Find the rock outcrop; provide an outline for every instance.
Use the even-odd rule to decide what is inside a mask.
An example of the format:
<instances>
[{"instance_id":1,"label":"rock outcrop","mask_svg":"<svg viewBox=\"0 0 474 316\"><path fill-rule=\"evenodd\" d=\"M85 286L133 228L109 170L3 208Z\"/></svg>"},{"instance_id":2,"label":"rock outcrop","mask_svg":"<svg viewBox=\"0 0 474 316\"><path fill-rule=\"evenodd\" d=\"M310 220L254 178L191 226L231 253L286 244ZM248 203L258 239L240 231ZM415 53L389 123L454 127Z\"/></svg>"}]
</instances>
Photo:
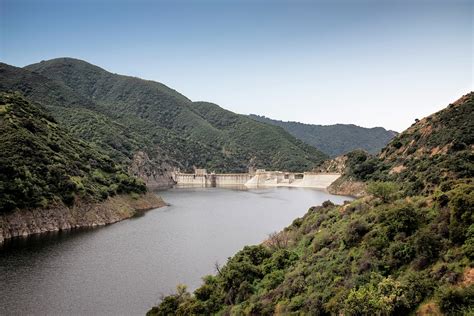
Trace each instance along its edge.
<instances>
[{"instance_id":1,"label":"rock outcrop","mask_svg":"<svg viewBox=\"0 0 474 316\"><path fill-rule=\"evenodd\" d=\"M362 197L367 195L366 188L366 184L361 181L357 181L341 177L332 183L327 189L329 193L337 195L343 195L357 197Z\"/></svg>"},{"instance_id":2,"label":"rock outcrop","mask_svg":"<svg viewBox=\"0 0 474 316\"><path fill-rule=\"evenodd\" d=\"M69 230L75 228L101 226L117 222L134 216L139 212L165 206L166 204L161 198L152 193L148 193L141 196L125 195L114 196L100 203L86 203L79 201L71 207L58 203L57 205L43 209L39 208L33 209L14 210L14 211L0 215L0 245L6 239L21 236L25 237L29 235L53 231Z\"/></svg>"},{"instance_id":3,"label":"rock outcrop","mask_svg":"<svg viewBox=\"0 0 474 316\"><path fill-rule=\"evenodd\" d=\"M318 167L313 170L313 171L318 172L333 173L337 173L341 174L345 172L346 166L347 161L348 159L346 155L342 155L326 161Z\"/></svg>"},{"instance_id":4,"label":"rock outcrop","mask_svg":"<svg viewBox=\"0 0 474 316\"><path fill-rule=\"evenodd\" d=\"M130 174L140 178L144 181L146 185L149 189L166 188L172 187L175 183L172 176L172 172L174 168L169 164L164 162L158 163L159 159L151 159L147 153L143 151L139 151L134 154L133 159L130 164L128 170Z\"/></svg>"},{"instance_id":5,"label":"rock outcrop","mask_svg":"<svg viewBox=\"0 0 474 316\"><path fill-rule=\"evenodd\" d=\"M326 161L320 166L313 171L324 173L338 173L344 175L334 181L327 187L327 191L332 194L340 195L344 195L356 197L361 197L366 195L366 185L364 182L355 180L346 175L349 173L350 166L348 166L348 155L346 154Z\"/></svg>"}]
</instances>

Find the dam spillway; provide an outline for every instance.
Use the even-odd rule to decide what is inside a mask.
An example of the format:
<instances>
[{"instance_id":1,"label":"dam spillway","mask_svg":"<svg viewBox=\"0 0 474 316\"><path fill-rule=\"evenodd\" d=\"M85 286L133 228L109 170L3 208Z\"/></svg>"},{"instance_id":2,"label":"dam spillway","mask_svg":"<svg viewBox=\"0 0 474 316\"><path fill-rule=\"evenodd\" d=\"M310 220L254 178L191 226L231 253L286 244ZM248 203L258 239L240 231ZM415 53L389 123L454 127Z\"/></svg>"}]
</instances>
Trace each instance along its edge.
<instances>
[{"instance_id":1,"label":"dam spillway","mask_svg":"<svg viewBox=\"0 0 474 316\"><path fill-rule=\"evenodd\" d=\"M317 173L313 172L293 173L287 172L258 170L254 173L242 173L224 174L208 173L203 169L197 169L194 174L176 172L173 177L174 181L179 185L211 187L227 186L244 185L248 187L301 187L325 189L341 176L337 173Z\"/></svg>"}]
</instances>

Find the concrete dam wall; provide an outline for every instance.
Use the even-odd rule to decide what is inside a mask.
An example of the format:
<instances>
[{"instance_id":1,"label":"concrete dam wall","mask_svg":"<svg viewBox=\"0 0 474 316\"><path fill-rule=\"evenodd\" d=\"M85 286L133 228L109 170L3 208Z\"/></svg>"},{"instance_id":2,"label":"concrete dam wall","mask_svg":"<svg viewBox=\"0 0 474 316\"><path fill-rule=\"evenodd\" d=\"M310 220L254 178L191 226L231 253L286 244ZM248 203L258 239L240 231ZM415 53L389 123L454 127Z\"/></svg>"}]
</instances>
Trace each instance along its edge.
<instances>
[{"instance_id":1,"label":"concrete dam wall","mask_svg":"<svg viewBox=\"0 0 474 316\"><path fill-rule=\"evenodd\" d=\"M325 189L337 179L340 177L340 174L334 174L322 173L318 174L314 173L304 173L302 177L296 178L282 178L278 175L266 174L257 174L245 185L249 187L270 186L300 187L305 187L314 188Z\"/></svg>"},{"instance_id":2,"label":"concrete dam wall","mask_svg":"<svg viewBox=\"0 0 474 316\"><path fill-rule=\"evenodd\" d=\"M269 187L273 186L298 187L304 187L325 189L338 178L340 177L340 174L334 173L292 173L276 171L271 171L259 170L255 173L225 174L209 174L203 169L198 169L199 171L193 174L177 173L174 174L174 179L177 185L210 187L225 186L244 185L248 187Z\"/></svg>"},{"instance_id":3,"label":"concrete dam wall","mask_svg":"<svg viewBox=\"0 0 474 316\"><path fill-rule=\"evenodd\" d=\"M179 185L183 185L211 187L231 185L245 185L252 177L249 173L235 174L189 174L177 173L174 178L175 182Z\"/></svg>"}]
</instances>

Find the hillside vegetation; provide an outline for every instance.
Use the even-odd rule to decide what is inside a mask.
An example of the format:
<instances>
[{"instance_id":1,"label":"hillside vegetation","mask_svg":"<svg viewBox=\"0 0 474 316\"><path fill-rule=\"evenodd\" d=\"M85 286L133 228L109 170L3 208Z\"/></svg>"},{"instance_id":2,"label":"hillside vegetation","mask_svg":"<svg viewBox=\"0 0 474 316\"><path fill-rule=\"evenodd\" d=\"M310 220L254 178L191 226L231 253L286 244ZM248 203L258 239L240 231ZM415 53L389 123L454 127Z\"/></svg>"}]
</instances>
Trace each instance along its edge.
<instances>
[{"instance_id":1,"label":"hillside vegetation","mask_svg":"<svg viewBox=\"0 0 474 316\"><path fill-rule=\"evenodd\" d=\"M474 128L473 111L474 107L473 94L470 93L452 104L445 109L418 121L405 131L393 139L381 152L378 156L372 156L362 151L354 151L346 155L345 170L344 176L337 181L342 182L347 180L364 181L390 181L403 184L403 189L408 195L434 193L438 187L446 188L455 179L474 177L474 154L472 145L474 141Z\"/></svg>"},{"instance_id":2,"label":"hillside vegetation","mask_svg":"<svg viewBox=\"0 0 474 316\"><path fill-rule=\"evenodd\" d=\"M292 135L306 143L311 145L332 157L338 156L357 149L361 149L373 154L377 154L391 139L397 135L396 132L387 130L381 127L365 128L350 124L321 125L307 124L296 122L290 122L275 120L262 116L252 114L248 116L257 121L266 123L282 127Z\"/></svg>"},{"instance_id":3,"label":"hillside vegetation","mask_svg":"<svg viewBox=\"0 0 474 316\"><path fill-rule=\"evenodd\" d=\"M160 83L110 73L98 67L79 60L68 58L60 58L31 65L22 69L2 64L0 70L5 75L0 78L0 91L20 91L29 99L45 105L55 118L69 128L74 135L103 147L114 160L131 164L137 152L142 151L149 156L157 174L163 174L175 167L185 171L192 171L195 166L218 172L246 172L249 167L296 171L309 170L327 157L314 148L298 140L280 128L260 123L243 116L225 110L216 105L212 105L212 109L205 108L204 103L194 103L182 95Z\"/></svg>"},{"instance_id":4,"label":"hillside vegetation","mask_svg":"<svg viewBox=\"0 0 474 316\"><path fill-rule=\"evenodd\" d=\"M227 151L233 152L239 152L238 148L239 144L245 147L245 149L253 154L252 161L267 161L268 166L285 166L285 170L310 170L314 164L310 162L316 158L320 159L325 156L319 152L314 152L308 149L308 145L296 139L282 129L264 124L259 124L257 133L255 123L243 115L239 115L229 111L225 110L214 104L205 102L194 102L192 106L192 110L208 122L214 128L220 130L220 137L213 140L218 143L222 143L223 148ZM274 141L278 138L278 142ZM245 155L243 151L241 154Z\"/></svg>"},{"instance_id":5,"label":"hillside vegetation","mask_svg":"<svg viewBox=\"0 0 474 316\"><path fill-rule=\"evenodd\" d=\"M313 207L301 218L295 219L291 225L279 233L273 234L261 245L246 247L234 256L212 276L204 276L203 285L190 294L184 286L178 286L177 293L163 298L161 304L149 311L149 315L239 314L253 315L294 314L327 315L405 315L417 313L423 315L472 315L474 311L474 212L473 133L472 122L474 106L472 92L440 112L418 122L393 140L377 158L357 151L347 157L346 167L351 177L365 181L369 195L338 207L328 201L321 206Z\"/></svg>"},{"instance_id":6,"label":"hillside vegetation","mask_svg":"<svg viewBox=\"0 0 474 316\"><path fill-rule=\"evenodd\" d=\"M40 106L32 104L17 94L0 93L0 212L7 212L17 208L47 207L50 203L61 202L71 206L78 199L89 201L100 201L117 194L128 193L144 193L146 189L145 185L139 180L130 176L108 156L98 149L72 136L49 114Z\"/></svg>"}]
</instances>

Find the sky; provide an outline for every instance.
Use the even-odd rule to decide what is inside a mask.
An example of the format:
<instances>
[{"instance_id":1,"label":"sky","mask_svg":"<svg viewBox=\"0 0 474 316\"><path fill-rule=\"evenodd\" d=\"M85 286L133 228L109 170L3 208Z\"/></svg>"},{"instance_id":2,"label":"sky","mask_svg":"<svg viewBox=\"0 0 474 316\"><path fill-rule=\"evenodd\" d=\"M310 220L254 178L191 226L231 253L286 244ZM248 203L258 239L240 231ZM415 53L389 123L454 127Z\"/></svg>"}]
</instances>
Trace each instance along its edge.
<instances>
[{"instance_id":1,"label":"sky","mask_svg":"<svg viewBox=\"0 0 474 316\"><path fill-rule=\"evenodd\" d=\"M245 114L253 113L281 120L318 124L350 123L366 127L382 126L399 132L410 126L416 118L421 118L441 109L473 89L473 1L385 0L283 1L249 0L193 1L47 0L0 0L0 61L19 66L59 57L72 57L82 59L115 73L130 75L161 82L180 92L194 101L209 101L235 112Z\"/></svg>"}]
</instances>

